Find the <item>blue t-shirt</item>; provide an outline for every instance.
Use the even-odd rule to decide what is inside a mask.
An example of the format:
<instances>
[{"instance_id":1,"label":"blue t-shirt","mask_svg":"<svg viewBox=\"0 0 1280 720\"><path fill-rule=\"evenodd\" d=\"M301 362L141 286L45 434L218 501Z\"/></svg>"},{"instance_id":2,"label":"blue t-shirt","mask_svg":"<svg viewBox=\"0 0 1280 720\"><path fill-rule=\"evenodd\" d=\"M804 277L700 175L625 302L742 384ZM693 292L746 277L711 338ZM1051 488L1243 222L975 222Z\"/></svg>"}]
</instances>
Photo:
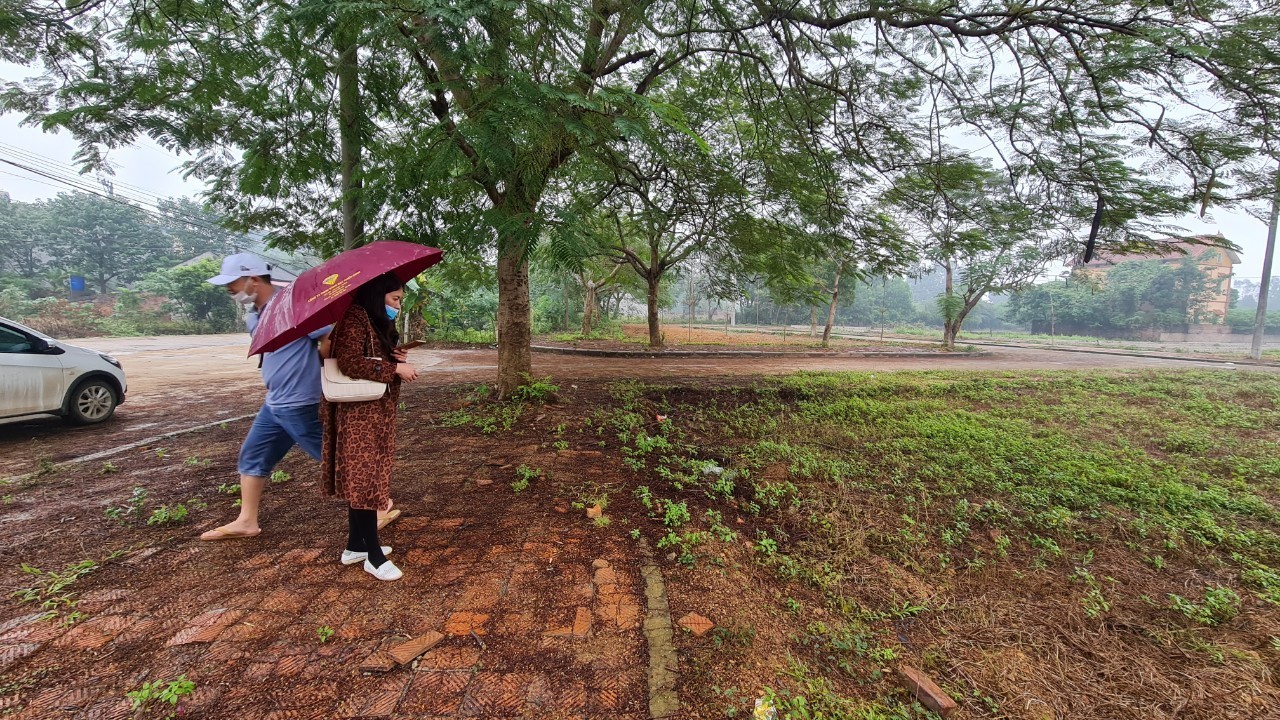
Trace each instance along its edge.
<instances>
[{"instance_id":1,"label":"blue t-shirt","mask_svg":"<svg viewBox=\"0 0 1280 720\"><path fill-rule=\"evenodd\" d=\"M330 333L332 326L326 326L292 342L277 350L263 354L261 367L263 379L267 389L265 405L282 408L318 404L322 398L321 381L322 364L317 351L315 342ZM250 336L254 333L260 316L257 311L251 310L246 315L246 323Z\"/></svg>"}]
</instances>

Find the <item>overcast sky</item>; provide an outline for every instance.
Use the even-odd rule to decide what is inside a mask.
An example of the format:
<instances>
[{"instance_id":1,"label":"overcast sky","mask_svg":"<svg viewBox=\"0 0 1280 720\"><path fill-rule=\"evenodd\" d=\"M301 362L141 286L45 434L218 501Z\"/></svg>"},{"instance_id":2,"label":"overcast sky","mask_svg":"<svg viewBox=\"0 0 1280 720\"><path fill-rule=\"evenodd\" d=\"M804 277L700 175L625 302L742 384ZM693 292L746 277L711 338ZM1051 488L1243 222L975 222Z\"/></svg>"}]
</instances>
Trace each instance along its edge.
<instances>
[{"instance_id":1,"label":"overcast sky","mask_svg":"<svg viewBox=\"0 0 1280 720\"><path fill-rule=\"evenodd\" d=\"M52 197L58 193L71 190L77 182L101 193L102 189L94 176L78 176L74 165L75 143L67 133L56 134L44 133L38 128L20 126L21 115L3 113L0 117L0 190L7 191L14 200L26 202ZM159 198L183 195L197 196L203 188L202 184L184 180L178 167L182 160L148 140L137 145L114 151L109 157L115 169L116 194L143 203ZM1192 215L1179 220L1175 223L1194 235L1220 233L1241 247L1242 264L1235 266L1235 278L1260 279L1267 232L1266 224L1240 211L1211 210L1204 220ZM0 62L0 83L20 80L31 74L19 66ZM41 172L59 176L63 181L41 176ZM17 163L32 169L21 169L9 163ZM1273 275L1280 273L1280 268L1273 268Z\"/></svg>"}]
</instances>

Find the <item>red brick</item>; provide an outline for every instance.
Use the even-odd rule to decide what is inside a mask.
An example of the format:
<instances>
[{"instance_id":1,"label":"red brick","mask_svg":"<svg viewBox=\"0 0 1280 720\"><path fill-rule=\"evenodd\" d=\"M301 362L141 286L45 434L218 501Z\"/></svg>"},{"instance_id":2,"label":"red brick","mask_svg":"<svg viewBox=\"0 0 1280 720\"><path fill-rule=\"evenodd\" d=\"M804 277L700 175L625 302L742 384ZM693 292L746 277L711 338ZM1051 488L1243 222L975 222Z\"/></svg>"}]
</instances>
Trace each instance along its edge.
<instances>
[{"instance_id":1,"label":"red brick","mask_svg":"<svg viewBox=\"0 0 1280 720\"><path fill-rule=\"evenodd\" d=\"M700 637L715 627L714 623L708 619L696 613L691 612L679 619L678 624L691 632L696 637Z\"/></svg>"},{"instance_id":2,"label":"red brick","mask_svg":"<svg viewBox=\"0 0 1280 720\"><path fill-rule=\"evenodd\" d=\"M133 594L131 591L122 589L110 589L106 590L95 590L84 593L80 598L78 607L83 608L87 606L107 605L128 598Z\"/></svg>"},{"instance_id":3,"label":"red brick","mask_svg":"<svg viewBox=\"0 0 1280 720\"><path fill-rule=\"evenodd\" d=\"M473 631L478 636L486 634L485 624L490 617L486 614L463 611L452 614L445 625L445 633L454 636L470 635Z\"/></svg>"},{"instance_id":4,"label":"red brick","mask_svg":"<svg viewBox=\"0 0 1280 720\"><path fill-rule=\"evenodd\" d=\"M426 529L429 523L428 519L424 517L413 517L407 518L403 517L396 522L394 528L399 531L417 532Z\"/></svg>"},{"instance_id":5,"label":"red brick","mask_svg":"<svg viewBox=\"0 0 1280 720\"><path fill-rule=\"evenodd\" d=\"M584 607L578 607L576 611L572 631L574 637L580 639L587 637L590 631L592 622L592 615L589 609Z\"/></svg>"},{"instance_id":6,"label":"red brick","mask_svg":"<svg viewBox=\"0 0 1280 720\"><path fill-rule=\"evenodd\" d=\"M74 627L54 643L55 646L72 648L78 650L88 650L100 648L110 642L114 636L103 632L98 629L82 625Z\"/></svg>"},{"instance_id":7,"label":"red brick","mask_svg":"<svg viewBox=\"0 0 1280 720\"><path fill-rule=\"evenodd\" d=\"M385 717L390 715L395 709L401 697L401 692L395 692L383 691L372 694L367 701L362 710L362 715L369 717Z\"/></svg>"},{"instance_id":8,"label":"red brick","mask_svg":"<svg viewBox=\"0 0 1280 720\"><path fill-rule=\"evenodd\" d=\"M621 699L621 683L618 674L596 673L593 678L593 710L613 712L618 710Z\"/></svg>"},{"instance_id":9,"label":"red brick","mask_svg":"<svg viewBox=\"0 0 1280 720\"><path fill-rule=\"evenodd\" d=\"M10 619L0 624L0 633L5 633L16 628L27 626L34 626L41 623L41 619L46 615L42 612L38 612Z\"/></svg>"},{"instance_id":10,"label":"red brick","mask_svg":"<svg viewBox=\"0 0 1280 720\"><path fill-rule=\"evenodd\" d=\"M399 712L413 715L436 716L453 715L457 713L462 703L465 691L471 677L470 672L451 672L434 671L417 673L399 706Z\"/></svg>"},{"instance_id":11,"label":"red brick","mask_svg":"<svg viewBox=\"0 0 1280 720\"><path fill-rule=\"evenodd\" d=\"M322 553L322 549L316 548L308 549L298 548L286 552L279 560L279 564L290 565L306 564L316 561Z\"/></svg>"},{"instance_id":12,"label":"red brick","mask_svg":"<svg viewBox=\"0 0 1280 720\"><path fill-rule=\"evenodd\" d=\"M438 643L443 639L444 635L438 632L428 631L427 633L397 646L391 649L390 654L399 664L407 664Z\"/></svg>"},{"instance_id":13,"label":"red brick","mask_svg":"<svg viewBox=\"0 0 1280 720\"><path fill-rule=\"evenodd\" d=\"M224 631L226 626L218 625L208 626L190 626L180 631L166 642L166 647L197 643L214 642Z\"/></svg>"},{"instance_id":14,"label":"red brick","mask_svg":"<svg viewBox=\"0 0 1280 720\"><path fill-rule=\"evenodd\" d=\"M899 666L899 675L905 687L924 705L945 718L957 708L957 704L927 676L916 668L907 665Z\"/></svg>"},{"instance_id":15,"label":"red brick","mask_svg":"<svg viewBox=\"0 0 1280 720\"><path fill-rule=\"evenodd\" d=\"M133 714L131 702L126 699L116 699L114 700L106 700L96 704L89 708L81 715L77 715L78 720L125 720Z\"/></svg>"},{"instance_id":16,"label":"red brick","mask_svg":"<svg viewBox=\"0 0 1280 720\"><path fill-rule=\"evenodd\" d=\"M304 598L298 594L286 589L277 589L262 600L258 607L264 610L286 613L294 613L302 609L304 605Z\"/></svg>"},{"instance_id":17,"label":"red brick","mask_svg":"<svg viewBox=\"0 0 1280 720\"><path fill-rule=\"evenodd\" d=\"M604 568L609 568L610 564L607 560L601 559L595 559L592 563L592 568L597 570Z\"/></svg>"},{"instance_id":18,"label":"red brick","mask_svg":"<svg viewBox=\"0 0 1280 720\"><path fill-rule=\"evenodd\" d=\"M536 678L526 674L514 673L479 672L468 688L459 713L463 716L478 715L497 717L514 717L519 715L524 708L530 685Z\"/></svg>"},{"instance_id":19,"label":"red brick","mask_svg":"<svg viewBox=\"0 0 1280 720\"><path fill-rule=\"evenodd\" d=\"M469 670L475 666L479 659L481 653L480 648L473 645L466 647L441 647L431 650L422 657L419 663L419 669L427 668L435 670L455 670L460 671Z\"/></svg>"},{"instance_id":20,"label":"red brick","mask_svg":"<svg viewBox=\"0 0 1280 720\"><path fill-rule=\"evenodd\" d=\"M295 676L305 668L307 664L307 657L304 655L289 655L280 659L275 665L273 670L273 674L280 677L291 677Z\"/></svg>"},{"instance_id":21,"label":"red brick","mask_svg":"<svg viewBox=\"0 0 1280 720\"><path fill-rule=\"evenodd\" d=\"M381 651L376 651L367 657L360 667L360 672L369 672L380 673L387 672L395 668L397 664L388 652Z\"/></svg>"}]
</instances>

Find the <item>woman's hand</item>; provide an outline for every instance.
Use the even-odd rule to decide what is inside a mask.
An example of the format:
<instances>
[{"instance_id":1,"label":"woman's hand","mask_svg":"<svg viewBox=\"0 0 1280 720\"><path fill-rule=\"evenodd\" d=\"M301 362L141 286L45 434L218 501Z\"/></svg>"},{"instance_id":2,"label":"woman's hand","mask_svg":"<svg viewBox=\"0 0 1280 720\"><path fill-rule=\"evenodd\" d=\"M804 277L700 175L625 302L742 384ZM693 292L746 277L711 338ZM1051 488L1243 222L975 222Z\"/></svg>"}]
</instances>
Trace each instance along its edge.
<instances>
[{"instance_id":1,"label":"woman's hand","mask_svg":"<svg viewBox=\"0 0 1280 720\"><path fill-rule=\"evenodd\" d=\"M405 382L412 382L417 379L418 375L417 371L411 364L401 362L397 364L395 368L395 375Z\"/></svg>"},{"instance_id":2,"label":"woman's hand","mask_svg":"<svg viewBox=\"0 0 1280 720\"><path fill-rule=\"evenodd\" d=\"M402 349L395 349L392 353L393 357L397 362L402 363L407 362L408 350Z\"/></svg>"}]
</instances>

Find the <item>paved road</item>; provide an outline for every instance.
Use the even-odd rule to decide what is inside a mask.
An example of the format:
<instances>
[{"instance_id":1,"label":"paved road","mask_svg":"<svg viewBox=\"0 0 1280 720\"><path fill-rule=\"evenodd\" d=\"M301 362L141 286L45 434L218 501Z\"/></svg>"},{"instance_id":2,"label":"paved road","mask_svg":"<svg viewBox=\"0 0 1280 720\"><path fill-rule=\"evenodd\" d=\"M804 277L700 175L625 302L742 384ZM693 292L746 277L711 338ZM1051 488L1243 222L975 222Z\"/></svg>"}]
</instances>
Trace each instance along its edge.
<instances>
[{"instance_id":1,"label":"paved road","mask_svg":"<svg viewBox=\"0 0 1280 720\"><path fill-rule=\"evenodd\" d=\"M0 475L29 470L41 456L62 459L131 442L192 425L241 416L257 411L263 393L256 359L246 357L247 334L142 338L87 338L69 342L112 354L123 362L129 381L129 397L112 422L102 427L69 428L52 416L0 424ZM1037 369L1084 370L1150 368L1175 369L1204 369L1228 372L1278 372L1280 368L1257 368L1191 360L1060 352L1054 350L1000 347L982 354L929 357L826 358L805 357L619 358L533 353L534 374L565 382L581 379L639 378L648 379L776 374L805 370L823 371L966 370L1014 370ZM497 366L497 350L432 350L420 348L411 352L411 359L424 374L419 388L463 382L483 382L495 379Z\"/></svg>"}]
</instances>

